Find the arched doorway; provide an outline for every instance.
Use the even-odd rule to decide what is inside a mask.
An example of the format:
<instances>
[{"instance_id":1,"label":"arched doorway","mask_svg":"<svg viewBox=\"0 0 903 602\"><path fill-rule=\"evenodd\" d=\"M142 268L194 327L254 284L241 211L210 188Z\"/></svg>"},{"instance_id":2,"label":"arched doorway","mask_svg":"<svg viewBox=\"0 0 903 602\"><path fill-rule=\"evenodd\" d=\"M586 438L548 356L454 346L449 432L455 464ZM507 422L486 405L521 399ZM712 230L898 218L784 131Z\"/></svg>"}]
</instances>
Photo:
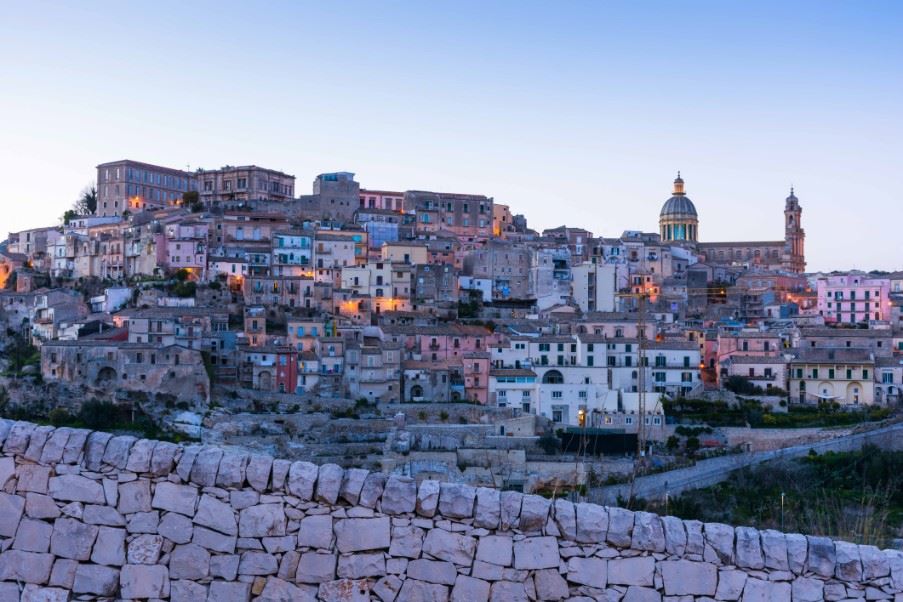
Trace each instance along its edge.
<instances>
[{"instance_id":1,"label":"arched doorway","mask_svg":"<svg viewBox=\"0 0 903 602\"><path fill-rule=\"evenodd\" d=\"M543 375L542 382L544 384L563 384L563 376L561 372L557 370L549 370Z\"/></svg>"},{"instance_id":2,"label":"arched doorway","mask_svg":"<svg viewBox=\"0 0 903 602\"><path fill-rule=\"evenodd\" d=\"M259 373L258 380L258 385L260 390L268 391L272 390L272 375L269 371L264 371Z\"/></svg>"},{"instance_id":3,"label":"arched doorway","mask_svg":"<svg viewBox=\"0 0 903 602\"><path fill-rule=\"evenodd\" d=\"M96 379L96 384L99 386L107 386L115 382L116 378L116 371L111 367L105 365L98 373Z\"/></svg>"}]
</instances>

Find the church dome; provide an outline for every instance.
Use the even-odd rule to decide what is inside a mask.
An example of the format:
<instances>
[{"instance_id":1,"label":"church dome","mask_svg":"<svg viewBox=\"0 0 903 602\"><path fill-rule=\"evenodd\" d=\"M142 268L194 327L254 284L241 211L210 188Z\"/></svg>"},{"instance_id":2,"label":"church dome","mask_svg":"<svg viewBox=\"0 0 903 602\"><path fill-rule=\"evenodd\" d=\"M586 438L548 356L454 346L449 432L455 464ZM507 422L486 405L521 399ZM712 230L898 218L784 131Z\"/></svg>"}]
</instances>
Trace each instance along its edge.
<instances>
[{"instance_id":1,"label":"church dome","mask_svg":"<svg viewBox=\"0 0 903 602\"><path fill-rule=\"evenodd\" d=\"M691 216L698 217L696 209L692 201L682 194L671 196L664 204L660 214L661 217Z\"/></svg>"}]
</instances>

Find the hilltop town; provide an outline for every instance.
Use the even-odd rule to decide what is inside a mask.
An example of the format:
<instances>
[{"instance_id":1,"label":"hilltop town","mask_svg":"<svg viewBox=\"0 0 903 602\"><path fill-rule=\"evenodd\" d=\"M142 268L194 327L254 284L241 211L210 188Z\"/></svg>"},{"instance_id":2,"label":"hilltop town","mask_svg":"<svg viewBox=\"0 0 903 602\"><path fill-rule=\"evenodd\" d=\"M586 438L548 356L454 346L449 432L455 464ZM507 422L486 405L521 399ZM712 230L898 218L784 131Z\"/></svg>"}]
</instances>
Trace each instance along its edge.
<instances>
[{"instance_id":1,"label":"hilltop town","mask_svg":"<svg viewBox=\"0 0 903 602\"><path fill-rule=\"evenodd\" d=\"M679 173L660 213L658 232L594 233L585 222L536 231L516 208L481 194L368 189L346 171L316 175L310 194L298 194L294 175L252 165L185 171L124 159L97 166L95 189L89 190L58 224L12 233L0 247L0 317L3 323L3 414L17 418L129 431L236 446L301 459L449 481L534 491L590 489L607 478L614 484L639 467L646 472L682 464L685 458L773 449L838 435L820 430L889 418L899 405L903 380L903 273L806 273L802 203L793 191L762 199L762 207L774 207L775 240L712 242Z\"/></svg>"}]
</instances>

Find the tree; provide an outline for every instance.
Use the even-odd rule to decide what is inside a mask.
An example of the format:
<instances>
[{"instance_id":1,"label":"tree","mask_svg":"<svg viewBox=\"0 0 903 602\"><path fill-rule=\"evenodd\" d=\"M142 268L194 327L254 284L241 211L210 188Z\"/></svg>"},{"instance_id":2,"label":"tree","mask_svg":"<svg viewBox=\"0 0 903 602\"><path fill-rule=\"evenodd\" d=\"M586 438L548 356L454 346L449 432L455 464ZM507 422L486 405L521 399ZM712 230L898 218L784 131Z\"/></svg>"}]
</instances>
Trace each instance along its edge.
<instances>
[{"instance_id":1,"label":"tree","mask_svg":"<svg viewBox=\"0 0 903 602\"><path fill-rule=\"evenodd\" d=\"M85 187L81 192L79 197L73 205L72 210L78 215L91 215L95 214L97 207L97 194L96 187L92 184Z\"/></svg>"},{"instance_id":2,"label":"tree","mask_svg":"<svg viewBox=\"0 0 903 602\"><path fill-rule=\"evenodd\" d=\"M203 211L203 205L200 200L198 191L188 191L182 194L182 207L189 207L192 212L197 213Z\"/></svg>"},{"instance_id":3,"label":"tree","mask_svg":"<svg viewBox=\"0 0 903 602\"><path fill-rule=\"evenodd\" d=\"M72 220L79 216L75 209L70 209L65 211L61 219L62 219L64 225L68 225Z\"/></svg>"}]
</instances>

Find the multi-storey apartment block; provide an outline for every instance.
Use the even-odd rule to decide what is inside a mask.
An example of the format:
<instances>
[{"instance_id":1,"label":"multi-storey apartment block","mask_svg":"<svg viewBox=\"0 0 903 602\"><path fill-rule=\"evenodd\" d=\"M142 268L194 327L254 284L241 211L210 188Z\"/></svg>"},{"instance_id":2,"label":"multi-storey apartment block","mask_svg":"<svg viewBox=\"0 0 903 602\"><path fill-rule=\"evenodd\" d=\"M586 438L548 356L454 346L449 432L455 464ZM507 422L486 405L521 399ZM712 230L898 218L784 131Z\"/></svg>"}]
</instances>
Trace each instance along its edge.
<instances>
[{"instance_id":1,"label":"multi-storey apartment block","mask_svg":"<svg viewBox=\"0 0 903 602\"><path fill-rule=\"evenodd\" d=\"M197 190L197 180L194 173L130 160L121 160L98 165L96 182L98 199L97 214L101 216L113 216L122 215L124 211L134 212L175 206L180 204L184 193Z\"/></svg>"}]
</instances>

